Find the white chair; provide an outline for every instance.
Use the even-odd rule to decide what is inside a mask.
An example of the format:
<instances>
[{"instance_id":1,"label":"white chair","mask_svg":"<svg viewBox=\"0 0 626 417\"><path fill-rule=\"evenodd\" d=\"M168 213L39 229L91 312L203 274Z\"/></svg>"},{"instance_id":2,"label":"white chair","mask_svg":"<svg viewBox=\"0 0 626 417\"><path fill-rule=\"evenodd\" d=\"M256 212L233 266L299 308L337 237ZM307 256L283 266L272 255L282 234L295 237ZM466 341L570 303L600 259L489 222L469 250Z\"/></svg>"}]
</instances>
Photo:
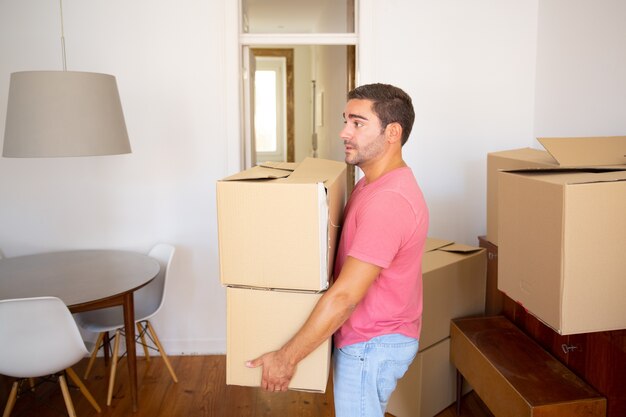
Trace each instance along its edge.
<instances>
[{"instance_id":1,"label":"white chair","mask_svg":"<svg viewBox=\"0 0 626 417\"><path fill-rule=\"evenodd\" d=\"M173 246L166 244L158 244L148 254L157 260L161 268L158 276L147 285L134 293L135 320L138 332L137 339L143 347L147 362L150 358L148 349L150 348L145 339L146 334L153 341L165 364L174 382L179 382L166 354L149 320L158 313L164 302L166 291L166 281L169 274L169 270L175 250ZM74 316L78 324L84 329L99 334L84 376L87 380L98 351L103 345L104 335L111 331L115 331L112 359L107 398L107 405L111 405L113 391L117 367L120 340L123 334L124 323L122 306L79 313Z\"/></svg>"},{"instance_id":2,"label":"white chair","mask_svg":"<svg viewBox=\"0 0 626 417\"><path fill-rule=\"evenodd\" d=\"M74 417L75 412L65 377L66 373L97 411L101 410L94 398L71 367L88 354L75 322L69 310L61 300L55 297L38 297L32 298L0 300L0 370L0 374L20 379L26 379L57 374L69 416ZM14 382L2 417L9 417L16 402L20 380Z\"/></svg>"}]
</instances>

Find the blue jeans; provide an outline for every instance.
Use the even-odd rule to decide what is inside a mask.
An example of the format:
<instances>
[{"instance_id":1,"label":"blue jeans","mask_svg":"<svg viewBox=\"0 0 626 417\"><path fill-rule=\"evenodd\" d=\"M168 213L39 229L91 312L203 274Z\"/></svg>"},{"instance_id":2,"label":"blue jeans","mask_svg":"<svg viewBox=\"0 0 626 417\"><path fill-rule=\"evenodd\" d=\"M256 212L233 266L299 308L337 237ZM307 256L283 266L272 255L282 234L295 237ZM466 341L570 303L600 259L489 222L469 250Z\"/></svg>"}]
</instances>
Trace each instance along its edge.
<instances>
[{"instance_id":1,"label":"blue jeans","mask_svg":"<svg viewBox=\"0 0 626 417\"><path fill-rule=\"evenodd\" d=\"M396 386L397 381L402 377L413 360L418 350L418 340L399 334L392 334L375 337L368 341L334 349L333 383L334 387L334 398L336 417L383 417L389 399Z\"/></svg>"}]
</instances>

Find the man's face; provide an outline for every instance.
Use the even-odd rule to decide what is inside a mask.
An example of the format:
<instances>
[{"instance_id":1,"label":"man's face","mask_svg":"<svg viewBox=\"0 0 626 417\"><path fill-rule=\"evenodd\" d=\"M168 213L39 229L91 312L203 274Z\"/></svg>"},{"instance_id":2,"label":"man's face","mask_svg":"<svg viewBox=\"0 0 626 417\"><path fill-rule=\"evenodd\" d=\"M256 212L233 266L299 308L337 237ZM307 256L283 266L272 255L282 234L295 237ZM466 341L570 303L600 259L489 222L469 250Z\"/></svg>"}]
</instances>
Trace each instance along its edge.
<instances>
[{"instance_id":1,"label":"man's face","mask_svg":"<svg viewBox=\"0 0 626 417\"><path fill-rule=\"evenodd\" d=\"M345 151L345 161L350 164L360 166L382 155L386 147L386 143L384 131L381 126L381 122L372 109L372 100L367 100L354 99L348 101L345 107L344 116L345 125L340 134L340 138L344 141Z\"/></svg>"}]
</instances>

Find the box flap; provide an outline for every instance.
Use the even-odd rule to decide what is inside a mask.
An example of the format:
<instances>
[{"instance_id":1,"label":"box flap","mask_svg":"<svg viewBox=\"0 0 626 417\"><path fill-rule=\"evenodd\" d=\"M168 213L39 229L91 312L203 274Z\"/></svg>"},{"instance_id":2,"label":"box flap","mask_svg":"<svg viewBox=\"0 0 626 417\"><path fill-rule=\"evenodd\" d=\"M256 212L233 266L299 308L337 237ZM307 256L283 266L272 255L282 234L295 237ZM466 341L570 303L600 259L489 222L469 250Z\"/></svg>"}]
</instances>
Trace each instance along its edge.
<instances>
[{"instance_id":1,"label":"box flap","mask_svg":"<svg viewBox=\"0 0 626 417\"><path fill-rule=\"evenodd\" d=\"M531 178L537 178L547 183L562 185L575 185L608 182L626 181L626 167L623 169L596 169L592 168L580 169L570 168L548 169L526 169L502 171L501 174L511 174L522 175Z\"/></svg>"},{"instance_id":2,"label":"box flap","mask_svg":"<svg viewBox=\"0 0 626 417\"><path fill-rule=\"evenodd\" d=\"M452 244L455 242L448 240L427 237L424 248L424 253L430 252Z\"/></svg>"},{"instance_id":3,"label":"box flap","mask_svg":"<svg viewBox=\"0 0 626 417\"><path fill-rule=\"evenodd\" d=\"M223 179L222 181L232 181L255 180L263 180L285 178L292 174L292 171L282 167L278 168L264 165L259 165L230 176Z\"/></svg>"},{"instance_id":4,"label":"box flap","mask_svg":"<svg viewBox=\"0 0 626 417\"><path fill-rule=\"evenodd\" d=\"M502 163L506 166L513 164L516 166L523 166L527 164L529 166L547 166L558 165L558 163L547 151L527 147L516 149L492 152L488 153L488 163L493 159L513 161L511 162Z\"/></svg>"},{"instance_id":5,"label":"box flap","mask_svg":"<svg viewBox=\"0 0 626 417\"><path fill-rule=\"evenodd\" d=\"M314 158L305 158L297 167L289 178L290 182L300 183L323 182L327 186L328 186L327 182L331 183L342 174L346 166L345 162Z\"/></svg>"},{"instance_id":6,"label":"box flap","mask_svg":"<svg viewBox=\"0 0 626 417\"><path fill-rule=\"evenodd\" d=\"M557 177L555 182L560 184L575 185L612 182L625 181L626 179L626 171L616 171L614 172L581 173L573 175L561 176Z\"/></svg>"},{"instance_id":7,"label":"box flap","mask_svg":"<svg viewBox=\"0 0 626 417\"><path fill-rule=\"evenodd\" d=\"M476 252L482 250L482 248L461 244L455 243L454 241L442 239L427 237L424 249L424 253L430 252L438 250L455 253L469 253Z\"/></svg>"},{"instance_id":8,"label":"box flap","mask_svg":"<svg viewBox=\"0 0 626 417\"><path fill-rule=\"evenodd\" d=\"M439 250L456 253L471 253L483 250L482 248L478 247L471 246L463 244L455 244L457 243L440 248Z\"/></svg>"},{"instance_id":9,"label":"box flap","mask_svg":"<svg viewBox=\"0 0 626 417\"><path fill-rule=\"evenodd\" d=\"M298 165L298 163L292 162L267 161L264 162L259 164L261 167L277 169L289 171L294 171Z\"/></svg>"},{"instance_id":10,"label":"box flap","mask_svg":"<svg viewBox=\"0 0 626 417\"><path fill-rule=\"evenodd\" d=\"M575 183L588 183L605 182L609 182L626 181L626 171L621 170L619 171L615 171L599 172L589 176L585 179L581 181ZM571 182L572 184L575 182Z\"/></svg>"},{"instance_id":11,"label":"box flap","mask_svg":"<svg viewBox=\"0 0 626 417\"><path fill-rule=\"evenodd\" d=\"M566 138L537 138L542 145L558 162L560 166L579 167L588 166L619 165L626 164L626 136L613 136L609 137L588 137Z\"/></svg>"},{"instance_id":12,"label":"box flap","mask_svg":"<svg viewBox=\"0 0 626 417\"><path fill-rule=\"evenodd\" d=\"M423 274L457 262L461 259L472 257L477 255L485 249L479 247L475 247L463 244L459 244L452 241L427 237L425 245L424 254L422 262L422 270Z\"/></svg>"}]
</instances>

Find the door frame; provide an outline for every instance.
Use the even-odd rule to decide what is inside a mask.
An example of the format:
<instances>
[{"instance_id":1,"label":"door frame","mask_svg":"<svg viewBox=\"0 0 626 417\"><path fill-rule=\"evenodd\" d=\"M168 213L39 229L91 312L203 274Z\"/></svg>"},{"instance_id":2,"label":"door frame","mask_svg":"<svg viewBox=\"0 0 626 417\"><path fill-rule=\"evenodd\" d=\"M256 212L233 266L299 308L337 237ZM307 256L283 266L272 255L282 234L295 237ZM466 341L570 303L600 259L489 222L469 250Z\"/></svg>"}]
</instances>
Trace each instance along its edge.
<instances>
[{"instance_id":1,"label":"door frame","mask_svg":"<svg viewBox=\"0 0 626 417\"><path fill-rule=\"evenodd\" d=\"M242 14L240 1L224 1L225 29L225 47L223 51L225 62L224 70L226 81L223 86L223 93L226 98L224 117L228 126L225 147L227 157L225 169L227 173L235 173L245 168L244 144L245 140L243 121L243 108L242 79L245 73L242 67L242 54L244 45L270 45L274 46L287 45L354 45L354 78L355 86L368 81L372 82L378 78L375 70L375 48L363 49L362 45L371 46L375 45L374 23L376 19L374 0L355 0L355 28L354 33L326 34L255 34L244 33L241 28ZM355 178L354 167L349 165L349 171ZM233 90L238 93L232 95Z\"/></svg>"}]
</instances>

